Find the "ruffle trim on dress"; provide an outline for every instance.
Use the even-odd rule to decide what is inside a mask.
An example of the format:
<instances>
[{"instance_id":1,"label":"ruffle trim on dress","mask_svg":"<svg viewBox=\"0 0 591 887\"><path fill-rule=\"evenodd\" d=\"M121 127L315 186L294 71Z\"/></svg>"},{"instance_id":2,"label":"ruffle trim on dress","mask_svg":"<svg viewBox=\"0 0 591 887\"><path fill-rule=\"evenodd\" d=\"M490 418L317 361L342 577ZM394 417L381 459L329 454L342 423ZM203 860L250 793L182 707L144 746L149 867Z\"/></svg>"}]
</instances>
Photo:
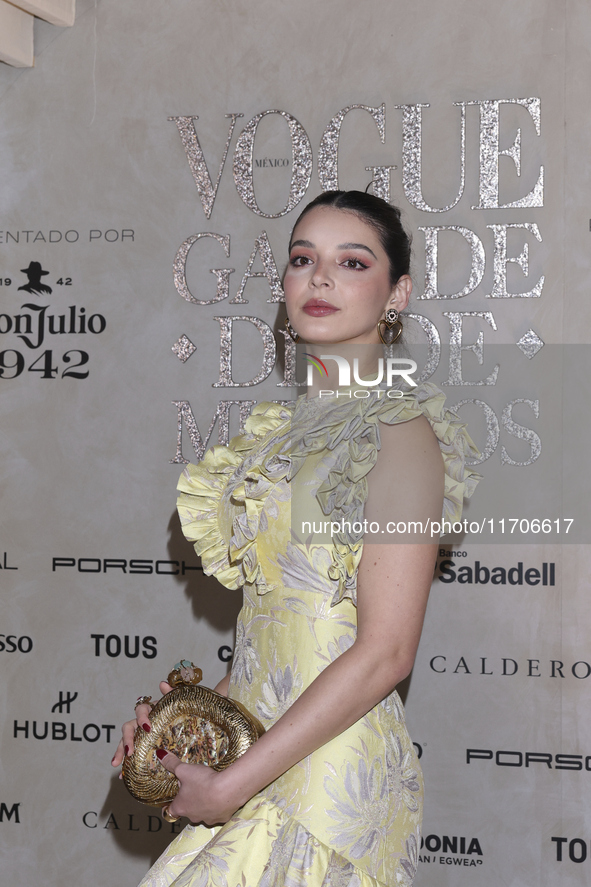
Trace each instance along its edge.
<instances>
[{"instance_id":1,"label":"ruffle trim on dress","mask_svg":"<svg viewBox=\"0 0 591 887\"><path fill-rule=\"evenodd\" d=\"M257 541L261 528L261 515L269 495L279 482L289 476L291 465L290 457L274 455L249 468L243 480L232 489L232 500L243 507L244 511L234 518L232 526L233 533L229 545L229 562L241 565L244 582L257 585L258 594L263 594L273 589L274 585L268 583L259 560Z\"/></svg>"},{"instance_id":2,"label":"ruffle trim on dress","mask_svg":"<svg viewBox=\"0 0 591 887\"><path fill-rule=\"evenodd\" d=\"M317 838L285 809L256 795L204 845L204 828L188 826L167 849L142 882L141 887L203 887L207 884L228 887L243 885L250 887L296 887L305 883L321 887L385 887L386 882L380 876L375 877ZM411 887L418 862L418 834L412 833L407 839L396 868L396 884L400 887ZM197 847L191 854L192 840Z\"/></svg>"},{"instance_id":3,"label":"ruffle trim on dress","mask_svg":"<svg viewBox=\"0 0 591 887\"><path fill-rule=\"evenodd\" d=\"M333 606L346 597L356 604L357 571L363 550L362 532L354 533L353 526L362 524L368 492L367 476L376 462L380 443L379 422L392 425L425 415L439 442L445 473L443 519L452 523L461 517L463 500L471 496L480 477L466 465L466 458L479 454L463 424L454 413L445 408L445 395L434 385L426 383L397 400L373 396L362 400L314 399L299 398L295 405L288 407L267 403L256 405L245 427L246 433L233 438L228 447L214 446L198 465L187 465L180 479L178 509L184 534L194 545L207 575L214 574L224 586L235 589L247 583L256 585L259 595L275 588L266 579L258 554L257 538L261 530L261 516L270 492L282 481L292 481L309 455L332 450L337 458L315 494L324 514L343 528L333 536L332 562L328 574L338 585L332 600ZM220 524L224 510L237 512L229 527ZM270 441L251 461L247 457L272 433ZM282 443L277 437L283 427L286 431Z\"/></svg>"},{"instance_id":4,"label":"ruffle trim on dress","mask_svg":"<svg viewBox=\"0 0 591 887\"><path fill-rule=\"evenodd\" d=\"M286 407L272 403L263 403L255 406L245 425L245 434L235 436L227 446L213 446L197 465L188 464L182 474L177 487L180 493L177 504L182 529L186 538L193 543L206 575L214 574L221 584L231 589L238 589L248 582L267 585L256 554L256 538L259 528L260 514L266 497L279 475L277 467L287 476L290 460L269 459L270 465L267 471L264 464L254 464L249 472L240 472L246 458L270 432L275 432L290 419L291 413ZM221 527L220 522L224 497L237 509L241 504L245 510L233 519L231 527Z\"/></svg>"}]
</instances>

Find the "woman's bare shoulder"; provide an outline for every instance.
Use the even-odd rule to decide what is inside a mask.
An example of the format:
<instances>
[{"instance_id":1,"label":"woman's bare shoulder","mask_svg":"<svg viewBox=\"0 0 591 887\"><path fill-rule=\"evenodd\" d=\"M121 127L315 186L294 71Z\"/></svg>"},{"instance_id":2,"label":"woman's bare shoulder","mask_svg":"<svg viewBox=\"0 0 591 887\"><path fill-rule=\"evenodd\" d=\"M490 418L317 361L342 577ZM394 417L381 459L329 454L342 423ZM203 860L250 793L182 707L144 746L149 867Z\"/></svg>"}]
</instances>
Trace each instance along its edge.
<instances>
[{"instance_id":1,"label":"woman's bare shoulder","mask_svg":"<svg viewBox=\"0 0 591 887\"><path fill-rule=\"evenodd\" d=\"M380 426L381 445L375 465L368 475L368 495L364 516L379 523L378 541L384 541L384 527L391 521L400 526L404 523L420 521L425 527L431 521L440 519L443 506L444 482L444 465L438 441L427 419L421 416L406 422ZM411 537L408 541L418 541L418 537ZM403 541L397 536L395 541ZM418 535L423 538L422 530Z\"/></svg>"},{"instance_id":2,"label":"woman's bare shoulder","mask_svg":"<svg viewBox=\"0 0 591 887\"><path fill-rule=\"evenodd\" d=\"M420 415L408 421L391 424L380 423L380 432L381 446L378 456L378 464L392 460L398 464L403 463L409 468L411 464L420 464L425 470L432 464L433 468L443 471L443 464L439 442L429 422L425 416Z\"/></svg>"}]
</instances>

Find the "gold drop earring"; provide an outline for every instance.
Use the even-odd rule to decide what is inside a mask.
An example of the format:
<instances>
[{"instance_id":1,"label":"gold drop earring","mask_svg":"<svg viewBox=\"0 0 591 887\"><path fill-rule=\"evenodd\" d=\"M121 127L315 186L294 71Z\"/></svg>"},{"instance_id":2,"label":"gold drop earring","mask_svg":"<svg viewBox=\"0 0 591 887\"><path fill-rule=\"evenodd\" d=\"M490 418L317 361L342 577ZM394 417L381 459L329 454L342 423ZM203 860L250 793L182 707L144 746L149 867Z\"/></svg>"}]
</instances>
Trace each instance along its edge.
<instances>
[{"instance_id":1,"label":"gold drop earring","mask_svg":"<svg viewBox=\"0 0 591 887\"><path fill-rule=\"evenodd\" d=\"M403 329L403 325L398 311L394 308L390 308L385 311L385 316L381 318L377 325L378 332L381 342L385 345L393 345L401 336Z\"/></svg>"}]
</instances>

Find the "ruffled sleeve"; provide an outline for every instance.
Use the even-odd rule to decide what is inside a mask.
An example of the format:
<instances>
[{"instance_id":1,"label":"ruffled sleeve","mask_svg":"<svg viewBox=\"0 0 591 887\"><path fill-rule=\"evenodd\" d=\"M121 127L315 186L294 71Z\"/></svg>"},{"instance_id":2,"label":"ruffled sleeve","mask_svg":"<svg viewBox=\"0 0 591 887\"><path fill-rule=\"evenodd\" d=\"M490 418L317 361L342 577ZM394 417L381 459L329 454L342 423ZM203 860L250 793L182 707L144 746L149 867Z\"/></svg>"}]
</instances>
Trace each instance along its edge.
<instances>
[{"instance_id":1,"label":"ruffled sleeve","mask_svg":"<svg viewBox=\"0 0 591 887\"><path fill-rule=\"evenodd\" d=\"M348 436L347 445L326 479L318 489L317 498L325 515L341 525L341 530L334 535L333 561L329 571L329 576L339 583L332 602L333 606L346 596L356 603L357 572L362 553L362 526L368 491L367 475L376 462L380 443L379 422L390 425L409 421L423 414L427 418L438 440L443 459L445 475L443 520L453 523L461 518L464 499L471 496L480 478L466 463L467 458L477 456L478 452L464 425L453 412L445 408L445 394L431 383L425 383L401 399L374 399L366 406L367 402L353 409L357 414L354 424L354 432ZM364 421L358 421L360 413Z\"/></svg>"},{"instance_id":2,"label":"ruffled sleeve","mask_svg":"<svg viewBox=\"0 0 591 887\"><path fill-rule=\"evenodd\" d=\"M248 556L254 539L251 514L247 514L245 503L245 486L251 486L244 470L245 461L268 435L276 432L290 420L289 408L273 403L263 403L255 406L245 425L245 433L234 437L227 446L215 446L208 450L199 464L187 464L177 486L180 494L176 503L183 532L201 558L205 575L215 575L219 582L230 589L237 589L252 578L252 553ZM237 545L236 532L243 539L243 545Z\"/></svg>"}]
</instances>

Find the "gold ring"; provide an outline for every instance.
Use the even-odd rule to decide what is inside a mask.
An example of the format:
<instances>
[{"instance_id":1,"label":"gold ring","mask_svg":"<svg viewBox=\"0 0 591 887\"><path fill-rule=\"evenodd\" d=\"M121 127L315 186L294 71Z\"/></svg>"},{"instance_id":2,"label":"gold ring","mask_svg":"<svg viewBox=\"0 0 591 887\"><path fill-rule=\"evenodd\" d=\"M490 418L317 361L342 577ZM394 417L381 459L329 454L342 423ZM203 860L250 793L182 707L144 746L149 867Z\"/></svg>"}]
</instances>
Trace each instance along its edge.
<instances>
[{"instance_id":1,"label":"gold ring","mask_svg":"<svg viewBox=\"0 0 591 887\"><path fill-rule=\"evenodd\" d=\"M151 706L153 709L154 705L152 702L152 697L144 695L144 696L139 696L135 704L135 709L140 705L146 704Z\"/></svg>"},{"instance_id":2,"label":"gold ring","mask_svg":"<svg viewBox=\"0 0 591 887\"><path fill-rule=\"evenodd\" d=\"M173 816L169 813L169 806L167 805L162 808L161 812L163 817L167 822L172 823L177 821L181 818Z\"/></svg>"}]
</instances>

